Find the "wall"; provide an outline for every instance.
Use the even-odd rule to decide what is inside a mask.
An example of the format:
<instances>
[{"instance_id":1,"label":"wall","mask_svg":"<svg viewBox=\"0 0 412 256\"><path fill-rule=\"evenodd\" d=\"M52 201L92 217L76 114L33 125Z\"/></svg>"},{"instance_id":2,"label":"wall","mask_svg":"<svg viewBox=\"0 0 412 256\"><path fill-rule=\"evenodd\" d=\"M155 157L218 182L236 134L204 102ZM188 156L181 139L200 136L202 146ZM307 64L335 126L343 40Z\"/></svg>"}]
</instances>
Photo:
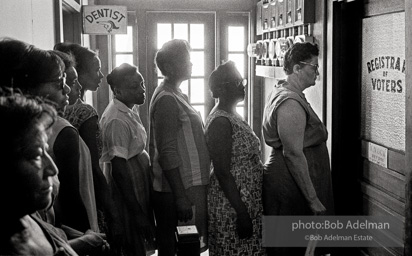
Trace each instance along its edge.
<instances>
[{"instance_id":1,"label":"wall","mask_svg":"<svg viewBox=\"0 0 412 256\"><path fill-rule=\"evenodd\" d=\"M0 36L2 37L6 36L15 38L35 45L40 48L47 49L52 49L54 45L55 35L54 8L54 0L7 0L1 2L2 6L0 10L0 17L2 17L2 21L0 23Z\"/></svg>"},{"instance_id":2,"label":"wall","mask_svg":"<svg viewBox=\"0 0 412 256\"><path fill-rule=\"evenodd\" d=\"M253 8L257 1L255 0L149 0L100 0L98 4L117 5L124 5L128 7L128 10L135 10L139 9L152 10L204 10L202 11L211 10L215 11L220 10L243 11L249 11Z\"/></svg>"}]
</instances>

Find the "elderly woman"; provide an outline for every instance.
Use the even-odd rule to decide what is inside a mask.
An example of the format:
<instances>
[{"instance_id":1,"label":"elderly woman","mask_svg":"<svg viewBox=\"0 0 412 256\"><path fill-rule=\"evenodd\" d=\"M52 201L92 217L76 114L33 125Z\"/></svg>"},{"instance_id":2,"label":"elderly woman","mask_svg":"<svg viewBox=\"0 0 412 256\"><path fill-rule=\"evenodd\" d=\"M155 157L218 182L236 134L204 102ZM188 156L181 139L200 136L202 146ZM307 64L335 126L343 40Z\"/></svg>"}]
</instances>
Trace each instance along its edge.
<instances>
[{"instance_id":1,"label":"elderly woman","mask_svg":"<svg viewBox=\"0 0 412 256\"><path fill-rule=\"evenodd\" d=\"M260 141L250 127L236 112L236 104L244 99L246 80L242 79L233 61L228 61L215 69L210 76L209 84L213 97L218 99L218 103L212 110L206 121L206 139L213 166L208 197L209 217L209 255L264 255L261 236L262 226L261 220L262 214L261 185L262 187L263 165L260 159Z\"/></svg>"},{"instance_id":2,"label":"elderly woman","mask_svg":"<svg viewBox=\"0 0 412 256\"><path fill-rule=\"evenodd\" d=\"M79 136L78 131L65 120L59 116L51 128L52 133L48 141L49 146L48 151L52 157L59 169L60 190L55 204L56 216L56 222L58 225L63 224L83 232L89 230L98 231L97 220L96 206L94 194L94 185L91 170L90 152L84 142ZM17 56L24 56L21 61L13 65L9 65L4 69L0 71L0 76L7 82L6 86L19 88L23 93L42 97L54 103L58 112L63 113L68 103L68 94L71 90L66 84L65 66L62 60L55 52L51 51L42 50L32 46L28 46L22 51L20 55L13 54L8 49L12 48L16 45L25 43L15 40L9 40L0 41L0 51L3 53L1 63L14 63L13 59Z\"/></svg>"},{"instance_id":3,"label":"elderly woman","mask_svg":"<svg viewBox=\"0 0 412 256\"><path fill-rule=\"evenodd\" d=\"M333 214L334 210L328 151L325 143L328 135L324 125L305 98L303 91L311 86L315 85L318 74L318 59L319 51L318 46L310 43L296 43L286 53L284 59L284 69L287 76L286 80L280 80L269 97L265 107L263 125L263 133L266 144L272 147L272 152L266 164L265 169L263 190L264 210L265 215L308 215ZM291 255L302 249L304 255L304 248L272 248L270 255Z\"/></svg>"},{"instance_id":4,"label":"elderly woman","mask_svg":"<svg viewBox=\"0 0 412 256\"><path fill-rule=\"evenodd\" d=\"M153 184L154 193L153 198L157 229L157 240L159 248L159 256L174 255L175 251L175 231L178 220L186 222L194 217L201 239L201 247L205 250L207 243L207 209L206 186L209 182L210 165L201 117L197 111L189 104L187 96L183 94L179 87L183 81L187 80L191 77L192 65L190 61L190 47L187 41L175 39L165 43L157 53L155 59L157 65L164 77L164 81L156 88L150 104L150 154L154 179ZM192 204L196 210L192 212Z\"/></svg>"},{"instance_id":5,"label":"elderly woman","mask_svg":"<svg viewBox=\"0 0 412 256\"><path fill-rule=\"evenodd\" d=\"M49 130L55 119L56 113L52 106L25 97L17 93L9 93L0 88L0 119L8 125L0 125L1 142L1 149L0 160L2 164L2 177L0 181L0 199L3 209L0 213L2 223L0 233L0 255L77 255L69 245L46 223L37 217L34 213L49 206L52 201L52 177L57 174L57 169L48 152L48 146L47 142Z\"/></svg>"},{"instance_id":6,"label":"elderly woman","mask_svg":"<svg viewBox=\"0 0 412 256\"><path fill-rule=\"evenodd\" d=\"M145 103L145 88L144 79L135 66L124 63L115 69L107 76L107 80L112 90L114 97L103 113L100 123L103 133L103 152L101 160L105 174L111 185L113 193L112 198L117 206L118 215L122 223L120 233L124 255L147 255L145 251L150 251L149 244L153 243L154 233L154 219L150 201L151 185L149 168L150 164L149 157L145 149L146 145L147 135L140 118L136 106Z\"/></svg>"}]
</instances>

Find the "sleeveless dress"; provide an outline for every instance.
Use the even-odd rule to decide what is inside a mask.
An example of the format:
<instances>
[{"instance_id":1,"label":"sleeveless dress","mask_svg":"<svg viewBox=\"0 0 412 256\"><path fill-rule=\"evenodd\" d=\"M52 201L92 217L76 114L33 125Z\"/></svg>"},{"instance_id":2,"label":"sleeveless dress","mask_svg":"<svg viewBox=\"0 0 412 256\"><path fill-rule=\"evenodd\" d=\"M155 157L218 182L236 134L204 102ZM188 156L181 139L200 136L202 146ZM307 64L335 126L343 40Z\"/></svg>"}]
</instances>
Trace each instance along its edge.
<instances>
[{"instance_id":1,"label":"sleeveless dress","mask_svg":"<svg viewBox=\"0 0 412 256\"><path fill-rule=\"evenodd\" d=\"M97 214L95 197L93 177L92 172L90 152L87 146L79 135L79 151L80 155L79 162L79 183L80 195L86 210L87 214L88 221L90 226L89 228L96 232L99 231L97 219ZM53 160L56 160L53 150L55 141L60 132L66 127L73 127L68 121L59 116L51 128L52 129L52 133L48 140L49 148L49 153ZM76 223L76 220L72 220L71 222ZM76 228L75 225L71 227ZM85 230L79 230L82 231L87 231ZM56 198L59 200L59 197Z\"/></svg>"},{"instance_id":2,"label":"sleeveless dress","mask_svg":"<svg viewBox=\"0 0 412 256\"><path fill-rule=\"evenodd\" d=\"M307 202L288 169L283 154L283 147L277 129L276 111L281 104L287 100L294 100L298 102L306 112L306 125L304 133L303 151L307 161L310 177L318 197L327 210L326 214L331 215L334 211L332 185L328 151L326 146L326 142L328 135L326 128L309 104L302 92L294 91L284 87L286 81L281 81L280 87L275 88L270 96L265 108L263 124L263 133L266 144L272 147L272 151L270 156L265 165L265 169L263 185L263 197L265 215L313 215Z\"/></svg>"},{"instance_id":3,"label":"sleeveless dress","mask_svg":"<svg viewBox=\"0 0 412 256\"><path fill-rule=\"evenodd\" d=\"M262 208L261 191L262 185L263 165L260 158L260 142L258 138L247 123L238 116L226 112L222 110L218 110L207 117L206 125L206 141L209 141L208 127L218 117L225 117L230 121L232 129L232 150L231 167L230 172L233 176L241 196L241 200L245 203L253 224L253 236L248 239L239 239L236 229L236 221L237 215L235 210L231 205L220 186L216 176L213 172L212 168L210 184L208 196L209 220L209 253L211 256L216 255L264 255L264 251L261 234L262 230Z\"/></svg>"}]
</instances>

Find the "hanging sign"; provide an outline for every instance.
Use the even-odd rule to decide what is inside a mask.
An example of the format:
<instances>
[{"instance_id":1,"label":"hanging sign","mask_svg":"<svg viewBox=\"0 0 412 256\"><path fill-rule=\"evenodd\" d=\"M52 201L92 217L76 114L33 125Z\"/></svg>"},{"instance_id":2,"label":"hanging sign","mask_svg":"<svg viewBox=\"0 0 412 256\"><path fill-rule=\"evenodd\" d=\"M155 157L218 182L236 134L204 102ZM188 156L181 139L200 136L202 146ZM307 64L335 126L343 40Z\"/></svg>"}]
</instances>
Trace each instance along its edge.
<instances>
[{"instance_id":1,"label":"hanging sign","mask_svg":"<svg viewBox=\"0 0 412 256\"><path fill-rule=\"evenodd\" d=\"M83 28L83 33L86 34L109 35L112 34L127 34L127 6L119 6L97 5L86 5L82 6Z\"/></svg>"}]
</instances>

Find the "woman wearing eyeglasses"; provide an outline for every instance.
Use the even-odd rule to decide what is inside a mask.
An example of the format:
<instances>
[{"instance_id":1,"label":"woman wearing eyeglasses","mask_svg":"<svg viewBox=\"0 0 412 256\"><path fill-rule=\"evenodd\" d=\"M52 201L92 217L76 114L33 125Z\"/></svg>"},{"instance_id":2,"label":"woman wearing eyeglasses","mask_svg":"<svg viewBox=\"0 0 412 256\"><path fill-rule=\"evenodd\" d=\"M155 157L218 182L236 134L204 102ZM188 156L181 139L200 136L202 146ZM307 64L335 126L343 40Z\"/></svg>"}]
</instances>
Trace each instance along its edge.
<instances>
[{"instance_id":1,"label":"woman wearing eyeglasses","mask_svg":"<svg viewBox=\"0 0 412 256\"><path fill-rule=\"evenodd\" d=\"M244 99L246 80L243 80L235 65L231 60L215 68L209 79L209 84L213 97L218 99L218 103L212 110L206 121L206 140L213 165L208 196L209 220L209 255L263 255L262 240L261 234L262 228L261 218L262 210L261 189L262 185L263 165L260 158L260 142L258 138L246 122L236 112L236 104Z\"/></svg>"},{"instance_id":2,"label":"woman wearing eyeglasses","mask_svg":"<svg viewBox=\"0 0 412 256\"><path fill-rule=\"evenodd\" d=\"M51 134L48 140L49 152L59 170L58 177L60 181L59 193L54 205L56 213L56 226L64 225L71 227L83 232L89 230L98 231L96 207L93 180L91 169L90 153L84 141L80 138L77 130L66 120L59 116L51 128ZM70 89L66 83L65 64L56 52L43 50L14 39L5 39L0 42L1 63L12 63L0 71L0 75L6 82L1 85L20 89L23 93L41 97L54 103L56 110L62 115L68 103ZM14 61L18 56L22 57L19 62ZM15 48L20 45L19 49Z\"/></svg>"},{"instance_id":3,"label":"woman wearing eyeglasses","mask_svg":"<svg viewBox=\"0 0 412 256\"><path fill-rule=\"evenodd\" d=\"M316 79L319 74L318 69L318 59L319 51L318 46L310 43L296 43L286 53L284 59L284 70L286 74L286 80L279 81L268 98L264 111L263 124L263 133L266 144L272 147L271 154L265 165L265 171L263 183L263 202L265 215L308 215L333 214L334 209L329 158L326 142L328 135L326 128L305 98L303 91L316 84ZM268 248L268 255L303 255L306 248Z\"/></svg>"}]
</instances>

